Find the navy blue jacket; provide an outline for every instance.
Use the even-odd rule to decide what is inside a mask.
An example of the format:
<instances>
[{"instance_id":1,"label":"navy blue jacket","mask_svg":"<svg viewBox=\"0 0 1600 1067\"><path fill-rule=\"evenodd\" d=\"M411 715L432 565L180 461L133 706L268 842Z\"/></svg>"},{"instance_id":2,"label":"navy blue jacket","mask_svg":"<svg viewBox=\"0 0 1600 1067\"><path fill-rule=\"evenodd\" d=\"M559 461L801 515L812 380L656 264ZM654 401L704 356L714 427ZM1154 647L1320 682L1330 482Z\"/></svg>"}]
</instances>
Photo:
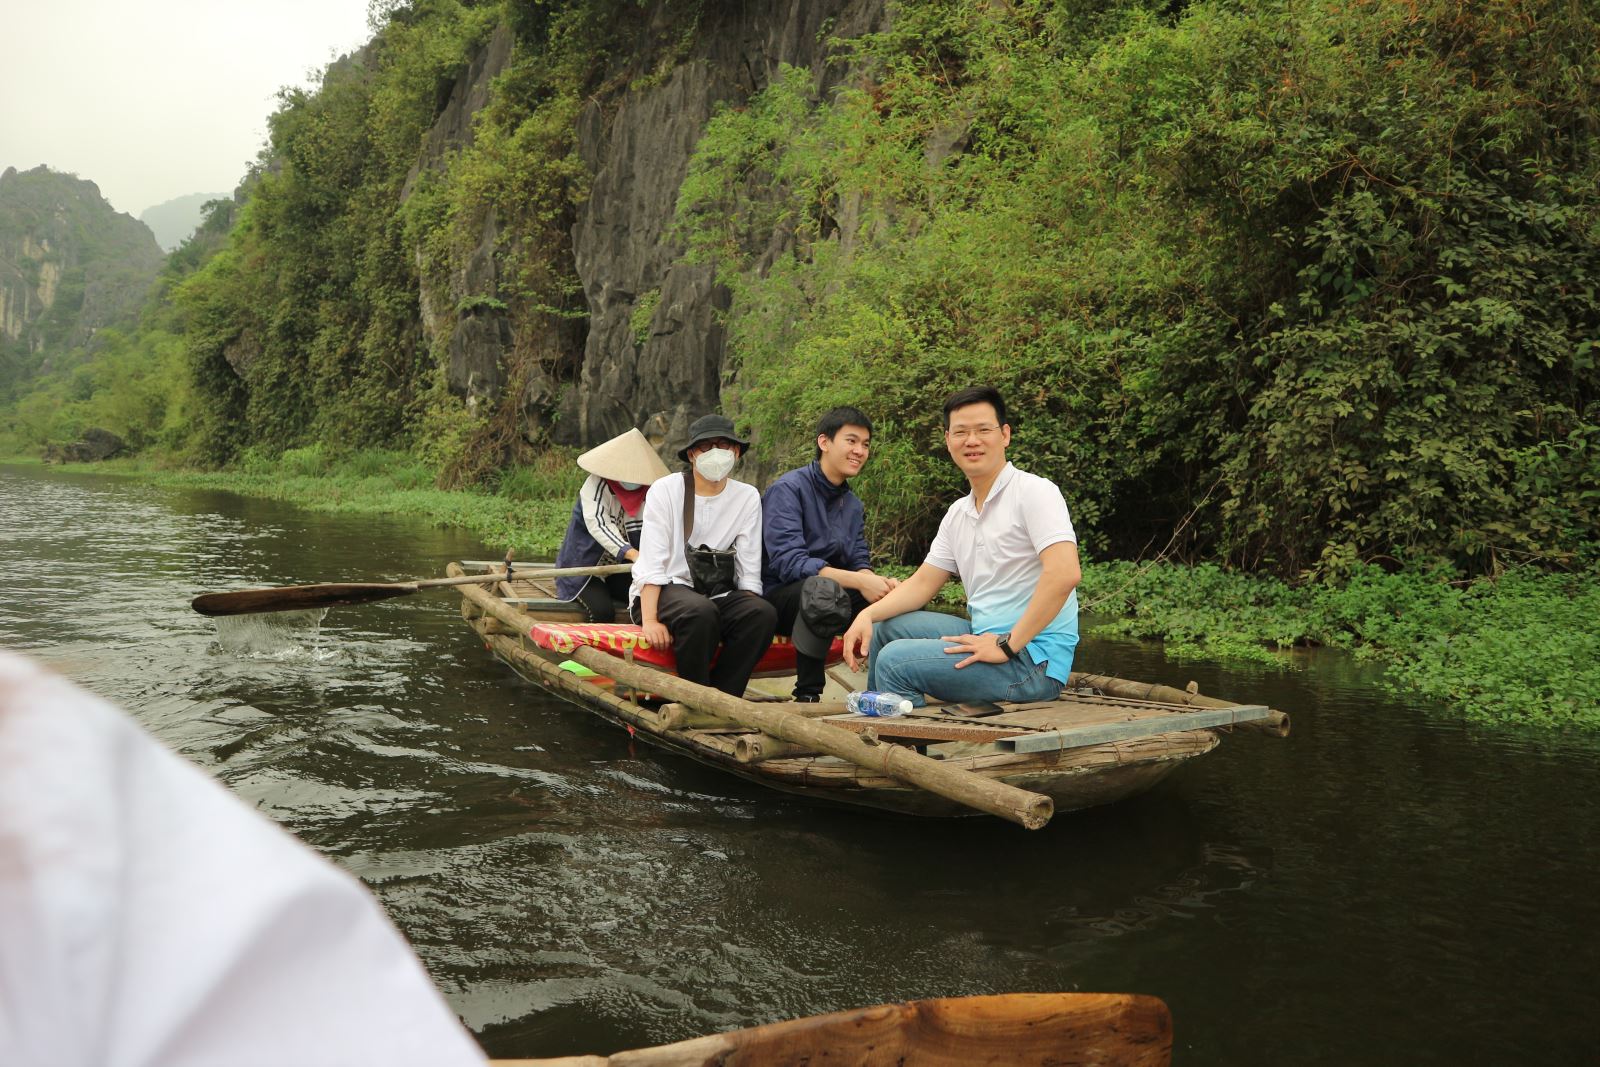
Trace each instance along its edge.
<instances>
[{"instance_id":1,"label":"navy blue jacket","mask_svg":"<svg viewBox=\"0 0 1600 1067\"><path fill-rule=\"evenodd\" d=\"M864 506L847 484L834 486L821 471L820 464L814 460L809 466L786 472L768 488L763 500L763 582L766 593L816 574L825 566L854 571L870 567L864 528Z\"/></svg>"}]
</instances>

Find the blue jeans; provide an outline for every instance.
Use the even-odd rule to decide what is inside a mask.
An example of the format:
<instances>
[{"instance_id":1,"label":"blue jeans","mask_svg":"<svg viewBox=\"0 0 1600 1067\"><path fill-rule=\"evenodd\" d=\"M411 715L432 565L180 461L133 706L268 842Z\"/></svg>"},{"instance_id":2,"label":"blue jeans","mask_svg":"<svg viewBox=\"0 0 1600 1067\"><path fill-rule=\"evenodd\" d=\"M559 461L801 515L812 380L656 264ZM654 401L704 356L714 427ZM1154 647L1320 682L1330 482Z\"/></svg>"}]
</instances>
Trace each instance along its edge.
<instances>
[{"instance_id":1,"label":"blue jeans","mask_svg":"<svg viewBox=\"0 0 1600 1067\"><path fill-rule=\"evenodd\" d=\"M868 686L870 690L896 693L908 697L916 707L925 705L924 693L945 701L959 702L1010 701L1020 702L1056 699L1062 685L1045 674L1045 664L1035 664L1026 649L1016 659L1002 663L977 662L956 670L964 655L946 654L944 636L972 633L969 621L963 617L918 610L874 624L868 667Z\"/></svg>"}]
</instances>

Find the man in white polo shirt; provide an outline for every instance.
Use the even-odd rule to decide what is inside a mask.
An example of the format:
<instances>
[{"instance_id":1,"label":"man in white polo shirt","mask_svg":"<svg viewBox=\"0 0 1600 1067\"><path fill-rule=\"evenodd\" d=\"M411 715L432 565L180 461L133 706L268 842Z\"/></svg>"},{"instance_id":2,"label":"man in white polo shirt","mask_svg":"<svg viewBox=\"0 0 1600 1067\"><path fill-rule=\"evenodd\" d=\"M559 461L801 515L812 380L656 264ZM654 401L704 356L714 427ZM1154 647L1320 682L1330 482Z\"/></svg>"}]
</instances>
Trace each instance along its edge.
<instances>
[{"instance_id":1,"label":"man in white polo shirt","mask_svg":"<svg viewBox=\"0 0 1600 1067\"><path fill-rule=\"evenodd\" d=\"M1028 701L1054 699L1068 678L1078 637L1076 588L1081 576L1075 532L1061 492L1051 481L1016 469L1005 458L1012 434L1001 395L991 387L975 387L952 394L944 405L947 449L968 480L971 492L950 506L923 564L909 579L858 614L843 639L847 662L855 669L866 650L869 689L903 694L920 707L926 694L947 702ZM971 621L922 609L953 574L964 582Z\"/></svg>"}]
</instances>

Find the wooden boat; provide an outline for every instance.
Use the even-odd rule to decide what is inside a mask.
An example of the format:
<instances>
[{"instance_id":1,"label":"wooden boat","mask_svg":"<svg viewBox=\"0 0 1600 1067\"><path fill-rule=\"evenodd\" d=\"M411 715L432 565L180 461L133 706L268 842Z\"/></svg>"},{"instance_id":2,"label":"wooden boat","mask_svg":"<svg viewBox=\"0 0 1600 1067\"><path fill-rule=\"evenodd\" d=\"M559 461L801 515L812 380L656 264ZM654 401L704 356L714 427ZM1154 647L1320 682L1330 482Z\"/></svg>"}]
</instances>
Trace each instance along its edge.
<instances>
[{"instance_id":1,"label":"wooden boat","mask_svg":"<svg viewBox=\"0 0 1600 1067\"><path fill-rule=\"evenodd\" d=\"M1076 672L1058 700L1015 704L935 705L890 719L848 715L842 702L798 704L752 691L743 700L682 679L644 660L660 659L633 626L595 627L583 624L577 605L560 603L535 569L514 569L510 581L460 586L463 616L483 638L487 649L522 675L597 715L631 728L636 737L758 783L799 795L913 815L952 816L987 812L1036 830L1058 810L1071 811L1115 802L1152 788L1185 761L1215 749L1221 731L1244 727L1286 737L1289 718L1281 711L1200 696L1195 692ZM466 574L462 564L449 565L452 578Z\"/></svg>"},{"instance_id":2,"label":"wooden boat","mask_svg":"<svg viewBox=\"0 0 1600 1067\"><path fill-rule=\"evenodd\" d=\"M986 1064L1019 1067L1072 1064L1106 1067L1165 1067L1171 1060L1172 1030L1168 1006L1156 997L1115 994L999 994L995 995L921 1000L845 1011L701 1037L664 1046L620 1052L613 1055L490 1061L496 1067L711 1067L715 1065L754 1064L775 1067L918 1064L924 1067L973 1067Z\"/></svg>"}]
</instances>

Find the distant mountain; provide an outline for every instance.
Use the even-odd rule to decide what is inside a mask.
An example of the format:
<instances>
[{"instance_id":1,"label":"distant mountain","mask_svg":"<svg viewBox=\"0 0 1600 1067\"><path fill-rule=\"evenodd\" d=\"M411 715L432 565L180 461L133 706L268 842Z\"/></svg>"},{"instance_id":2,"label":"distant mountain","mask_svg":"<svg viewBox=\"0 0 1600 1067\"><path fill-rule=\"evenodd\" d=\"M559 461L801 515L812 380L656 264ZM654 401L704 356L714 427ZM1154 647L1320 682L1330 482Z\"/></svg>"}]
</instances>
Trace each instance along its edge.
<instances>
[{"instance_id":1,"label":"distant mountain","mask_svg":"<svg viewBox=\"0 0 1600 1067\"><path fill-rule=\"evenodd\" d=\"M11 167L0 173L0 397L9 385L53 358L86 346L100 328L133 322L165 258L151 231L137 220L112 208L94 183L41 166L22 173Z\"/></svg>"},{"instance_id":2,"label":"distant mountain","mask_svg":"<svg viewBox=\"0 0 1600 1067\"><path fill-rule=\"evenodd\" d=\"M232 198L230 193L192 193L148 208L140 214L139 218L154 234L162 249L171 252L192 234L202 221L202 208L207 202Z\"/></svg>"}]
</instances>

